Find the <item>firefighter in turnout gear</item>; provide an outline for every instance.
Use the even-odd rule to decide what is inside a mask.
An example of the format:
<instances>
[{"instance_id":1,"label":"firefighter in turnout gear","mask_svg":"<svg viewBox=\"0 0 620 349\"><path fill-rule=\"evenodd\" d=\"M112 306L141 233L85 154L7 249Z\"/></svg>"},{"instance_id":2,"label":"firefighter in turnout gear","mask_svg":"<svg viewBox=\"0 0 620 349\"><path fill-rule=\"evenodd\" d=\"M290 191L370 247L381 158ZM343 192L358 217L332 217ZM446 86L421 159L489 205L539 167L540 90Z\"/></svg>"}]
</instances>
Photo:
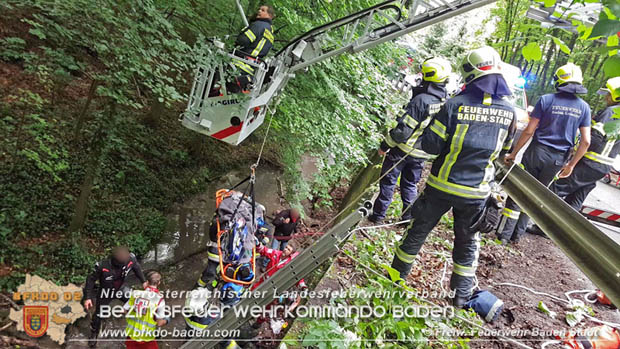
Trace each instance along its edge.
<instances>
[{"instance_id":1,"label":"firefighter in turnout gear","mask_svg":"<svg viewBox=\"0 0 620 349\"><path fill-rule=\"evenodd\" d=\"M255 20L239 34L236 40L236 44L243 53L252 57L262 59L265 57L273 46L274 40L272 29L272 21L275 15L273 7L266 5L262 5L255 16Z\"/></svg>"},{"instance_id":2,"label":"firefighter in turnout gear","mask_svg":"<svg viewBox=\"0 0 620 349\"><path fill-rule=\"evenodd\" d=\"M454 217L453 271L450 281L450 288L455 291L454 306L462 307L471 295L479 254L480 236L476 223L480 221L488 197L491 191L490 183L493 179L495 170L493 161L504 152L508 151L511 145L516 123L515 112L511 104L501 97L512 94L501 73L501 60L499 55L492 47L483 47L469 53L461 64L467 86L459 95L450 99L443 105L421 137L421 149L430 155L437 155L426 183L426 188L411 209L412 222L403 238L396 246L392 267L399 271L402 280L408 275L415 259L427 236L443 215L452 208Z\"/></svg>"},{"instance_id":3,"label":"firefighter in turnout gear","mask_svg":"<svg viewBox=\"0 0 620 349\"><path fill-rule=\"evenodd\" d=\"M262 5L258 10L254 20L249 26L243 29L236 39L236 45L238 48L236 55L251 61L255 61L264 59L274 44L274 35L272 31L272 20L275 15L273 7L266 5ZM251 82L254 75L254 67L239 59L234 59L233 64L240 70L242 75L237 78L238 87L244 90ZM237 92L233 86L228 86L232 93Z\"/></svg>"},{"instance_id":4,"label":"firefighter in turnout gear","mask_svg":"<svg viewBox=\"0 0 620 349\"><path fill-rule=\"evenodd\" d=\"M133 349L157 349L158 345L156 339L156 329L165 325L171 320L165 316L165 302L162 295L157 288L161 282L161 273L154 271L147 273L147 284L144 290L134 290L129 301L125 304L123 308L126 313L127 327L125 331L128 337L126 341L126 348Z\"/></svg>"},{"instance_id":5,"label":"firefighter in turnout gear","mask_svg":"<svg viewBox=\"0 0 620 349\"><path fill-rule=\"evenodd\" d=\"M388 133L385 140L380 144L379 155L386 155L381 170L380 192L373 205L373 213L369 218L370 222L379 223L384 219L387 209L392 201L394 189L399 176L401 177L400 184L400 191L403 204L403 210L402 221L411 219L408 209L417 197L417 184L420 179L425 161L433 157L422 150L421 151L418 139L429 124L434 114L438 112L447 97L446 84L451 71L451 65L447 60L438 57L426 60L421 66L423 81L421 85L413 90L414 96L405 108L406 112L398 120L397 126Z\"/></svg>"},{"instance_id":6,"label":"firefighter in turnout gear","mask_svg":"<svg viewBox=\"0 0 620 349\"><path fill-rule=\"evenodd\" d=\"M544 95L540 98L533 111L529 122L511 153L504 158L507 165L513 162L517 154L533 136L532 141L524 153L522 162L524 169L544 185L548 185L559 173L559 178L568 177L586 152L590 144L590 132L591 118L589 105L576 95L588 92L582 85L583 79L581 69L573 63L569 63L557 69L554 77L556 81L556 93ZM508 198L503 213L502 221L500 224L498 238L504 243L517 242L525 231L529 222L529 218L512 199ZM581 138L575 154L567 165L571 150L574 147L578 129L580 132Z\"/></svg>"},{"instance_id":7,"label":"firefighter in turnout gear","mask_svg":"<svg viewBox=\"0 0 620 349\"><path fill-rule=\"evenodd\" d=\"M620 154L620 139L608 139L604 128L604 124L611 121L620 106L620 77L608 79L605 87L600 89L598 93L606 96L607 107L594 118L592 124L591 144L584 156L577 164L569 177L560 179L549 188L578 212L581 208L583 203L588 195L596 186L596 182L604 177L611 169L616 157ZM534 226L527 231L535 234L542 235L540 228Z\"/></svg>"}]
</instances>

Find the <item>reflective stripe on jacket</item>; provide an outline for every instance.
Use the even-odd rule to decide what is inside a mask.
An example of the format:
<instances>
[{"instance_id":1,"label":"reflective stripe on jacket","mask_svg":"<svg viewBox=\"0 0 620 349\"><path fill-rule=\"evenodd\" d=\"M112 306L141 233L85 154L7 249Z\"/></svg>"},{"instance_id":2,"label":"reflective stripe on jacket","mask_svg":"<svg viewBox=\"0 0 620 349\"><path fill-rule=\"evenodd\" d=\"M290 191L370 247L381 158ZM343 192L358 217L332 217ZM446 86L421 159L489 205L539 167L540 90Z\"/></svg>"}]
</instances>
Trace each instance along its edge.
<instances>
[{"instance_id":1,"label":"reflective stripe on jacket","mask_svg":"<svg viewBox=\"0 0 620 349\"><path fill-rule=\"evenodd\" d=\"M271 20L267 19L257 19L251 23L248 27L244 28L237 38L236 43L237 45L243 53L256 58L264 58L272 47L274 43L274 36L272 32Z\"/></svg>"},{"instance_id":2,"label":"reflective stripe on jacket","mask_svg":"<svg viewBox=\"0 0 620 349\"><path fill-rule=\"evenodd\" d=\"M128 303L129 307L129 311L126 316L127 322L126 333L132 340L144 342L152 341L156 339L155 332L157 328L156 313L159 307L163 305L163 296L155 289L140 291L134 291Z\"/></svg>"},{"instance_id":3,"label":"reflective stripe on jacket","mask_svg":"<svg viewBox=\"0 0 620 349\"><path fill-rule=\"evenodd\" d=\"M473 89L463 91L460 95L448 100L437 114L431 124L424 132L422 138L422 149L429 154L438 155L432 166L431 172L427 180L427 184L436 189L451 195L469 199L484 199L490 194L490 183L494 178L494 169L493 161L499 156L500 152L506 152L510 149L515 130L515 114L514 109L510 103L504 99L492 98Z\"/></svg>"},{"instance_id":4,"label":"reflective stripe on jacket","mask_svg":"<svg viewBox=\"0 0 620 349\"><path fill-rule=\"evenodd\" d=\"M620 153L620 140L610 139L609 140L604 129L604 124L612 120L615 113L615 109L619 106L609 106L594 118L592 128L592 140L587 152L584 154L584 158L608 166L613 166L615 159Z\"/></svg>"},{"instance_id":5,"label":"reflective stripe on jacket","mask_svg":"<svg viewBox=\"0 0 620 349\"><path fill-rule=\"evenodd\" d=\"M434 115L439 111L445 100L446 94L445 87L435 84L429 85L414 92L414 96L406 108L406 112L398 120L398 125L389 131L384 142L381 147L385 152L389 146L389 148L397 147L406 154L417 158L426 159L430 159L436 157L427 153L420 149L419 138L430 123Z\"/></svg>"}]
</instances>

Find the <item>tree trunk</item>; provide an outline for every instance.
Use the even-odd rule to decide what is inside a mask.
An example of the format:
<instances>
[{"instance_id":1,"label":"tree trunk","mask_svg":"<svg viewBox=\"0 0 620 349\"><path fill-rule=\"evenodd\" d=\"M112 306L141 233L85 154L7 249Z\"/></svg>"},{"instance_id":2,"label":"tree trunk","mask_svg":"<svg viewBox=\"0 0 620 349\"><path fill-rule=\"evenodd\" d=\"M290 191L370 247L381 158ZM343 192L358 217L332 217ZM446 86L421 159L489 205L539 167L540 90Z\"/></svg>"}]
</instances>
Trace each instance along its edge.
<instances>
[{"instance_id":1,"label":"tree trunk","mask_svg":"<svg viewBox=\"0 0 620 349\"><path fill-rule=\"evenodd\" d=\"M592 64L589 70L591 75L594 69L594 68L597 64L602 65L602 63L599 64L600 58L600 57L598 54L594 60L593 58ZM595 42L591 45L590 50L593 50L600 45L597 42Z\"/></svg>"},{"instance_id":2,"label":"tree trunk","mask_svg":"<svg viewBox=\"0 0 620 349\"><path fill-rule=\"evenodd\" d=\"M149 113L144 116L143 121L144 124L152 128L156 128L159 126L159 122L161 117L165 112L166 108L165 107L165 103L160 102L156 95L151 103L151 107Z\"/></svg>"},{"instance_id":3,"label":"tree trunk","mask_svg":"<svg viewBox=\"0 0 620 349\"><path fill-rule=\"evenodd\" d=\"M528 28L528 30L525 34L525 38L522 44L518 45L516 45L516 48L510 58L510 64L515 65L515 61L516 57L520 57L520 60L519 65L523 56L520 53L521 49L526 46L529 42L529 35L530 31Z\"/></svg>"},{"instance_id":4,"label":"tree trunk","mask_svg":"<svg viewBox=\"0 0 620 349\"><path fill-rule=\"evenodd\" d=\"M80 193L75 205L74 214L70 223L68 231L71 232L75 232L81 230L84 226L87 216L90 197L93 185L99 173L104 145L104 138L102 133L103 127L100 127L94 137L92 143L93 149L86 170L84 180L80 187ZM114 118L115 106L113 103L110 107L109 118Z\"/></svg>"},{"instance_id":5,"label":"tree trunk","mask_svg":"<svg viewBox=\"0 0 620 349\"><path fill-rule=\"evenodd\" d=\"M94 140L93 149L90 160L88 163L84 180L80 187L80 193L75 206L74 213L69 228L68 232L75 232L81 230L84 226L87 214L89 200L93 185L98 173L101 155L103 146L99 140ZM102 137L99 134L96 138Z\"/></svg>"},{"instance_id":6,"label":"tree trunk","mask_svg":"<svg viewBox=\"0 0 620 349\"><path fill-rule=\"evenodd\" d=\"M543 75L541 88L542 86L543 90L545 85L546 87L547 82L547 74L548 70L555 47L553 45L549 51L548 51L544 65L543 70ZM559 50L558 50L558 56L559 54ZM557 58L556 56L556 60L557 62Z\"/></svg>"},{"instance_id":7,"label":"tree trunk","mask_svg":"<svg viewBox=\"0 0 620 349\"><path fill-rule=\"evenodd\" d=\"M78 115L74 131L73 139L77 141L80 137L82 129L85 123L88 109L93 99L94 99L96 90L99 84L98 80L93 79L90 86L88 94L87 99L82 109Z\"/></svg>"}]
</instances>

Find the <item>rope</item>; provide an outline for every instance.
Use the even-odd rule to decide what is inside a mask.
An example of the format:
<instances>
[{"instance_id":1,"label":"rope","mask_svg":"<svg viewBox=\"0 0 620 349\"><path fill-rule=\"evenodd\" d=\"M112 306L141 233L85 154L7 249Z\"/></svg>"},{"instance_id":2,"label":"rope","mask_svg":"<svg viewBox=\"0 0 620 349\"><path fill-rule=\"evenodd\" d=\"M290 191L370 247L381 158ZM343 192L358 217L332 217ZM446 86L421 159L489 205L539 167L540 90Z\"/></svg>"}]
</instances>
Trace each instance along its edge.
<instances>
[{"instance_id":1,"label":"rope","mask_svg":"<svg viewBox=\"0 0 620 349\"><path fill-rule=\"evenodd\" d=\"M261 159L264 148L269 132L273 118L274 112L268 107L270 106L266 106L267 109L270 113L270 119L268 125L268 127L261 146L258 157L256 163L252 165L254 169L258 167Z\"/></svg>"},{"instance_id":2,"label":"rope","mask_svg":"<svg viewBox=\"0 0 620 349\"><path fill-rule=\"evenodd\" d=\"M566 300L544 292L540 292L525 286L517 284L511 283L499 283L501 284L497 284L497 286L508 286L515 287L527 290L528 291L537 295L541 295L549 297L557 301L564 303L568 303L570 302Z\"/></svg>"},{"instance_id":3,"label":"rope","mask_svg":"<svg viewBox=\"0 0 620 349\"><path fill-rule=\"evenodd\" d=\"M341 210L333 217L329 221L325 223L318 229L319 231L323 230L336 220L340 216L344 213L348 211L352 206L358 203L358 202L366 192L370 188L376 184L407 158L407 156L411 155L414 149L412 149L407 153L387 171L376 180L372 182L372 183L368 185L367 189L362 192L356 197L345 207ZM403 221L399 223L408 222L409 221ZM410 204L408 208L412 205ZM380 225L376 227L381 227Z\"/></svg>"},{"instance_id":4,"label":"rope","mask_svg":"<svg viewBox=\"0 0 620 349\"><path fill-rule=\"evenodd\" d=\"M344 239L345 240L347 240L351 235L357 231L361 231L371 229L377 229L385 227L394 226L408 221L403 221L401 222L381 225L379 226L375 226L359 227L352 230L348 233ZM271 268L264 270L266 271L262 274L265 275L269 275L267 274L279 264L274 264ZM318 235L322 235L325 233L321 232L316 232L318 233L310 233L313 234ZM293 239L291 238L284 240L287 241ZM268 277L269 276L265 276L265 281ZM263 277L262 275L261 278Z\"/></svg>"},{"instance_id":5,"label":"rope","mask_svg":"<svg viewBox=\"0 0 620 349\"><path fill-rule=\"evenodd\" d=\"M503 177L498 184L498 186L502 186L501 185L507 177L508 175L516 165L518 163L514 162L513 162L511 166L507 172Z\"/></svg>"},{"instance_id":6,"label":"rope","mask_svg":"<svg viewBox=\"0 0 620 349\"><path fill-rule=\"evenodd\" d=\"M384 275L376 271L359 260L351 256L352 255L344 254L348 257L352 259L359 265L365 268L372 273L383 279L387 280L395 286L404 290L410 293L414 293L409 290L399 283L395 283ZM491 332L488 328L478 324L467 318L461 316L455 313L455 317L473 326L486 332ZM530 349L535 349L510 338L506 337L502 335L498 335L495 337L505 340L514 344L520 347ZM426 299L420 299L420 301L424 302L436 307L439 307L439 305ZM340 249L339 252L343 252Z\"/></svg>"},{"instance_id":7,"label":"rope","mask_svg":"<svg viewBox=\"0 0 620 349\"><path fill-rule=\"evenodd\" d=\"M528 287L522 285L510 283L501 283L496 286L508 286L520 288L524 289L538 295L542 295L547 296L557 301L567 304L571 305L576 304L573 302L578 300L576 299L570 298L569 294L576 293L581 293L590 292L583 297L589 302L591 302L586 297L592 294L592 290L577 290L566 292L565 294L568 299L563 299L555 296L548 293L542 292L537 291ZM620 329L620 324L611 322L604 321L594 317L587 314L582 314L587 318L592 321L612 327Z\"/></svg>"},{"instance_id":8,"label":"rope","mask_svg":"<svg viewBox=\"0 0 620 349\"><path fill-rule=\"evenodd\" d=\"M391 171L407 157L413 150L413 148L407 155L402 158L388 171L387 171L375 181L369 185L367 189L361 193L353 200L343 209L339 212L327 222L321 226L318 230L319 232L323 230L332 223L341 215L345 212L355 204L357 204L359 199L365 194L368 189L378 182ZM377 228L395 225L398 223L393 223L374 227L362 227L368 229L373 228ZM345 241L353 233L362 228L355 228L346 236ZM270 268L265 270L264 275L268 275L268 273L278 265L276 264ZM252 166L253 167L258 164L258 160L257 163ZM259 161L260 159L260 153L259 155Z\"/></svg>"}]
</instances>

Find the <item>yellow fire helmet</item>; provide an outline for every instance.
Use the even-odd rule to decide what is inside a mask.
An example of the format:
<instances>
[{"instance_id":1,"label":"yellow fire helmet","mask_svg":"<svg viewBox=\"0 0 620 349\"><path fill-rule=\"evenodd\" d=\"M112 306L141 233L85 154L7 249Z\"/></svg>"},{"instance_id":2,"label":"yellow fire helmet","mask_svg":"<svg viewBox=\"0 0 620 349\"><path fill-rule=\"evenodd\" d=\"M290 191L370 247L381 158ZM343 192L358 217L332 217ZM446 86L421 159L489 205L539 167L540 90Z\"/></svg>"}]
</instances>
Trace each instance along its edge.
<instances>
[{"instance_id":1,"label":"yellow fire helmet","mask_svg":"<svg viewBox=\"0 0 620 349\"><path fill-rule=\"evenodd\" d=\"M426 60L422 63L421 67L421 71L423 74L423 80L426 81L438 83L442 83L446 82L448 78L452 71L450 62L445 59L441 57L435 57Z\"/></svg>"},{"instance_id":2,"label":"yellow fire helmet","mask_svg":"<svg viewBox=\"0 0 620 349\"><path fill-rule=\"evenodd\" d=\"M606 85L604 88L599 89L598 93L603 95L608 94L610 94L611 98L614 102L620 102L620 77L615 77L607 80Z\"/></svg>"},{"instance_id":3,"label":"yellow fire helmet","mask_svg":"<svg viewBox=\"0 0 620 349\"><path fill-rule=\"evenodd\" d=\"M583 83L583 76L580 67L570 62L562 66L557 69L554 75L554 78L556 82L556 86L571 82L581 84Z\"/></svg>"},{"instance_id":4,"label":"yellow fire helmet","mask_svg":"<svg viewBox=\"0 0 620 349\"><path fill-rule=\"evenodd\" d=\"M461 67L464 80L466 84L483 76L494 74L501 74L501 58L498 52L490 46L485 46L469 52L464 58Z\"/></svg>"}]
</instances>

